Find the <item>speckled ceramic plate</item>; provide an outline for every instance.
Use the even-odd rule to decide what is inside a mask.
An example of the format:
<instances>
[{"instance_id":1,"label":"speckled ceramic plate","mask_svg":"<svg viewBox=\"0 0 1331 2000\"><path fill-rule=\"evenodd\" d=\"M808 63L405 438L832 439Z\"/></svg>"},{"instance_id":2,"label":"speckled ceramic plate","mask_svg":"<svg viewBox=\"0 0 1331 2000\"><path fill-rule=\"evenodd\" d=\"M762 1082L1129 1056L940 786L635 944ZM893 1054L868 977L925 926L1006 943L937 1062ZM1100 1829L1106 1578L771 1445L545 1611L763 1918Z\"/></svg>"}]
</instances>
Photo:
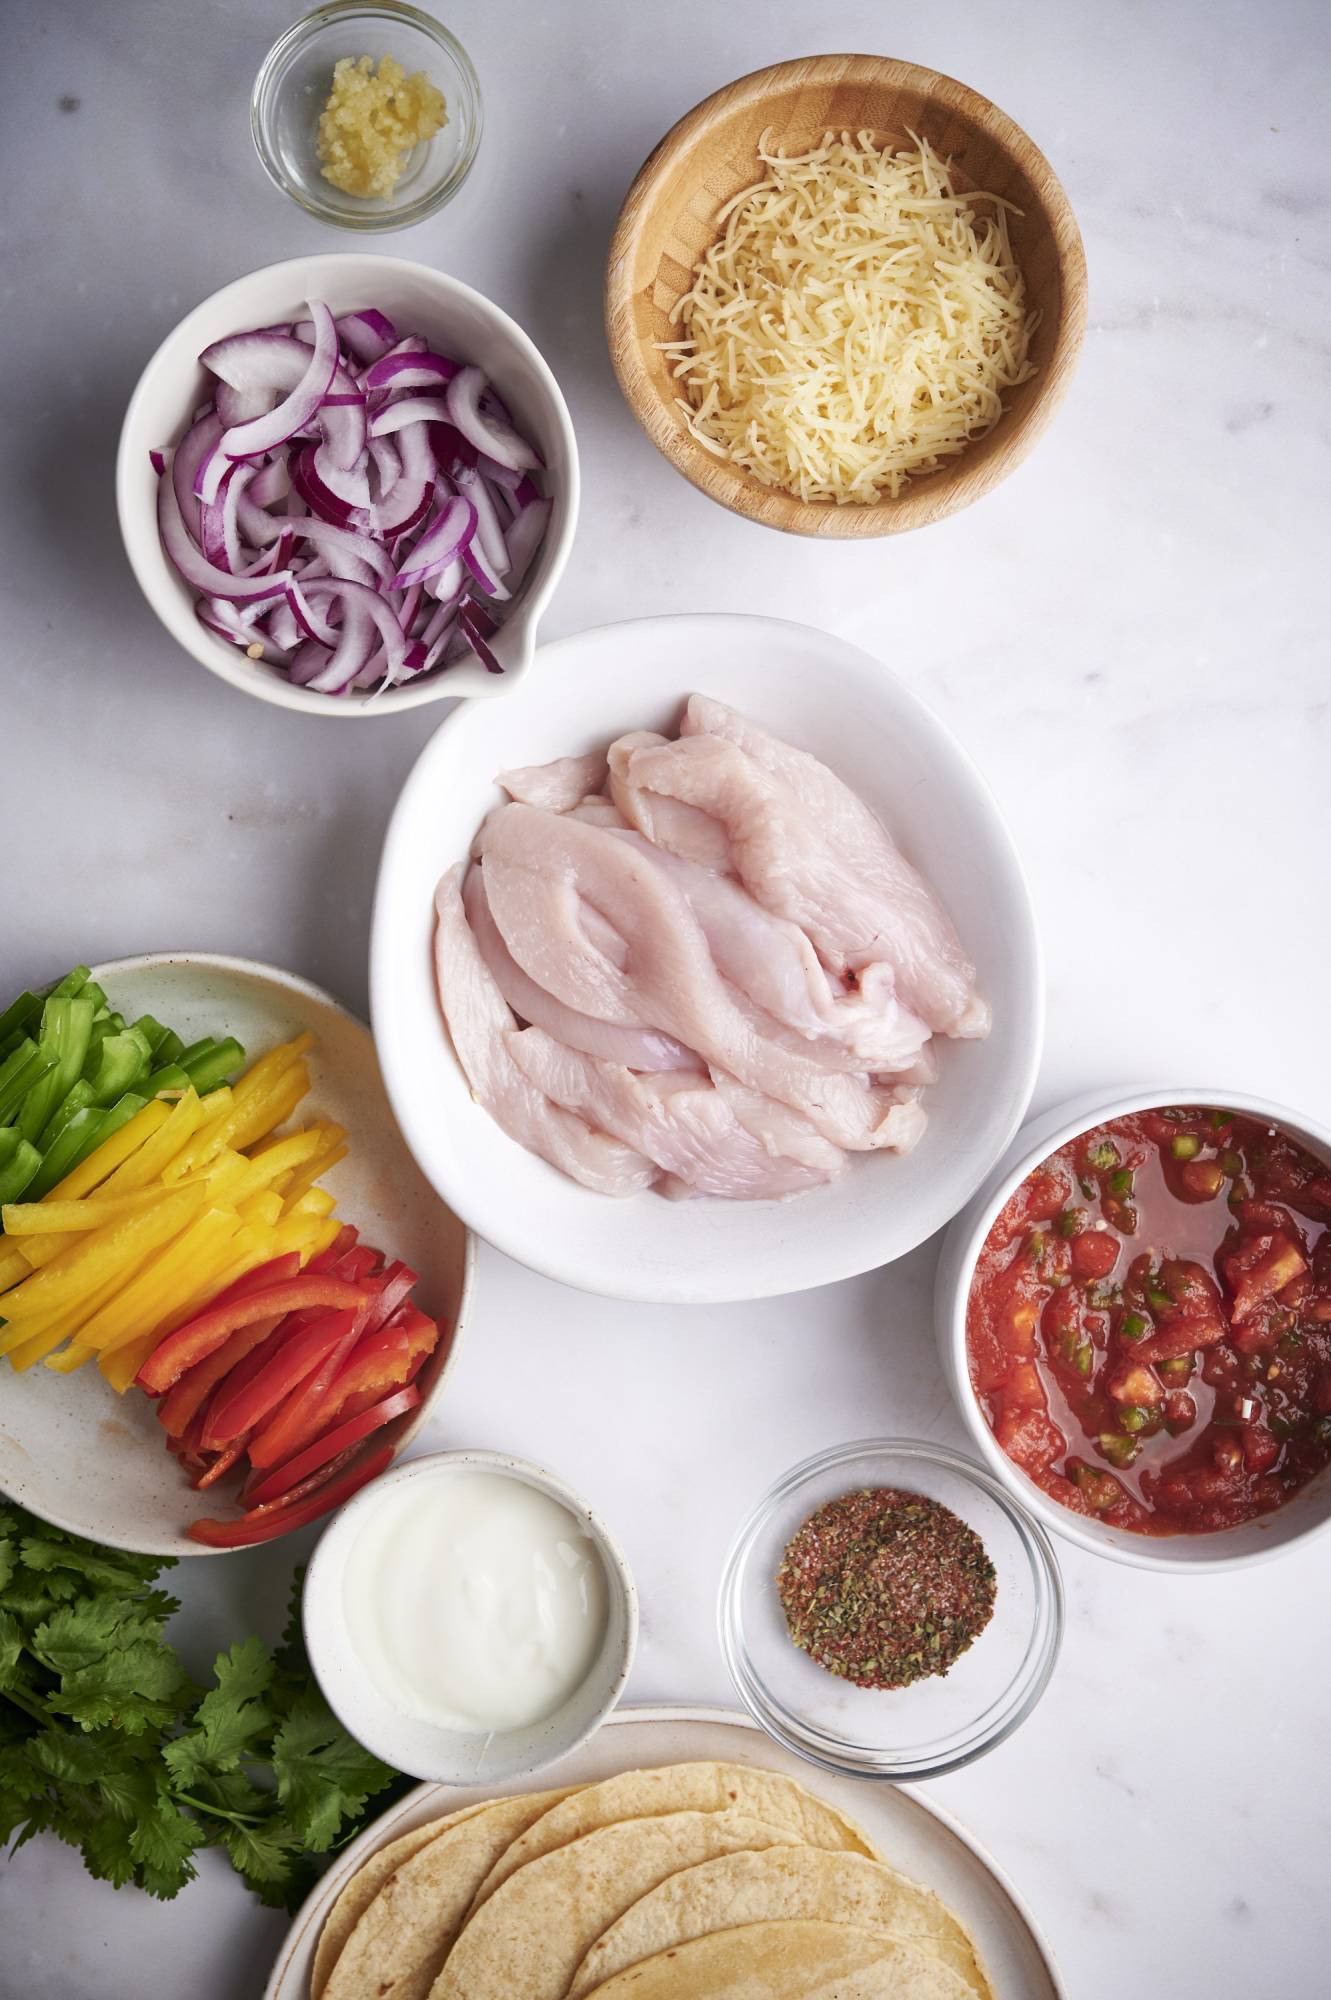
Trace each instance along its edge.
<instances>
[{"instance_id":1,"label":"speckled ceramic plate","mask_svg":"<svg viewBox=\"0 0 1331 2000\"><path fill-rule=\"evenodd\" d=\"M725 1709L664 1706L627 1708L615 1711L592 1739L527 1785L503 1788L512 1792L599 1780L627 1770L692 1760L725 1760L788 1774L858 1821L895 1867L940 1895L972 1935L996 2000L1067 2000L1050 1952L1017 1892L970 1834L925 1796L911 1789L814 1771L740 1714ZM263 2000L308 2000L316 1944L326 1915L348 1881L376 1850L417 1826L493 1795L493 1789L426 1784L409 1793L351 1844L324 1875L295 1918L266 1987Z\"/></svg>"},{"instance_id":2,"label":"speckled ceramic plate","mask_svg":"<svg viewBox=\"0 0 1331 2000\"><path fill-rule=\"evenodd\" d=\"M392 1438L399 1451L424 1424L456 1354L469 1302L474 1260L471 1234L435 1195L402 1142L386 1099L369 1030L321 990L292 975L250 962L206 953L129 958L93 968L118 1009L129 1017L147 1011L174 1027L187 1042L209 1033L235 1034L250 1056L308 1029L316 1038L309 1059L313 1087L297 1114L299 1122L320 1115L347 1127L352 1151L322 1182L337 1199L339 1214L359 1228L363 1240L403 1258L421 1274L416 1297L446 1330L422 1375L423 1400ZM203 1509L165 1445L149 1399L134 1390L119 1398L91 1364L67 1376L37 1366L20 1375L0 1363L0 1490L54 1524L119 1548L171 1556L214 1554L187 1538L183 1529Z\"/></svg>"}]
</instances>

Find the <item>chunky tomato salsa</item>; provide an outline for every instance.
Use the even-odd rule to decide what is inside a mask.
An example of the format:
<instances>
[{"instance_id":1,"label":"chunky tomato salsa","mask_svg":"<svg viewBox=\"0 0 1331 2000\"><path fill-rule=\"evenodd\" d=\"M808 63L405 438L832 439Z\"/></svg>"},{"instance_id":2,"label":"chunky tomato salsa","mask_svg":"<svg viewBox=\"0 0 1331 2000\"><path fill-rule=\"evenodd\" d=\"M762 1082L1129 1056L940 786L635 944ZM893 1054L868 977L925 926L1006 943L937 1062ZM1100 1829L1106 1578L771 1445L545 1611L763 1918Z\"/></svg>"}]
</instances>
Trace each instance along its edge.
<instances>
[{"instance_id":1,"label":"chunky tomato salsa","mask_svg":"<svg viewBox=\"0 0 1331 2000\"><path fill-rule=\"evenodd\" d=\"M1093 1128L1055 1153L1025 1179L993 1224L978 1261L968 1303L968 1348L971 1379L999 1444L1036 1485L1068 1508L1144 1534L1218 1531L1278 1508L1331 1457L1331 1169L1275 1127L1224 1110L1191 1107L1144 1111Z\"/></svg>"}]
</instances>

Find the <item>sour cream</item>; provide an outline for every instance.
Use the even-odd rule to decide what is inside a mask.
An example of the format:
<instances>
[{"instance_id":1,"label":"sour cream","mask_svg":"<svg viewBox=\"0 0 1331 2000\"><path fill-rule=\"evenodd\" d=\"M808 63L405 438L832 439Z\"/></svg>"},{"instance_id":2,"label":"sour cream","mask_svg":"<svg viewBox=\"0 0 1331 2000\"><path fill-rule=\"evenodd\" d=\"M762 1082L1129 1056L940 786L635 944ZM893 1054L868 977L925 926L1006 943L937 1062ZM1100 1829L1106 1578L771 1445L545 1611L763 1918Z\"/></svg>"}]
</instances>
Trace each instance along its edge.
<instances>
[{"instance_id":1,"label":"sour cream","mask_svg":"<svg viewBox=\"0 0 1331 2000\"><path fill-rule=\"evenodd\" d=\"M364 1667L386 1700L403 1713L462 1732L495 1731L527 1727L553 1714L585 1680L599 1653L607 1622L607 1579L597 1547L563 1504L517 1477L462 1469L406 1481L372 1509L349 1551L343 1585L347 1625Z\"/></svg>"}]
</instances>

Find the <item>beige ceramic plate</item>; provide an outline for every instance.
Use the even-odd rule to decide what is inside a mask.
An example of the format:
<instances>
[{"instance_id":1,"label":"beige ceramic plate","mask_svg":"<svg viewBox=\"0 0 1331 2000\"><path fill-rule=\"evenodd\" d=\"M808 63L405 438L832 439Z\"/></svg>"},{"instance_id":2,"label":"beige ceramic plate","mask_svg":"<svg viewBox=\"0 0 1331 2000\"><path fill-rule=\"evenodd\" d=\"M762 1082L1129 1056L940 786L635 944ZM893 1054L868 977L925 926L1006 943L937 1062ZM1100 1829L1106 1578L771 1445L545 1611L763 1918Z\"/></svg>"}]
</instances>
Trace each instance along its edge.
<instances>
[{"instance_id":1,"label":"beige ceramic plate","mask_svg":"<svg viewBox=\"0 0 1331 2000\"><path fill-rule=\"evenodd\" d=\"M816 1772L737 1713L723 1709L662 1706L616 1710L592 1739L525 1785L503 1788L515 1792L596 1781L627 1770L691 1760L732 1761L788 1774L861 1824L892 1864L942 1897L973 1937L996 2000L1067 2000L1047 1947L1017 1893L972 1837L930 1800L906 1787ZM379 1848L416 1827L494 1793L428 1783L417 1788L386 1812L337 1858L301 1908L275 1963L263 2000L308 2000L315 1948L325 1915L350 1878Z\"/></svg>"},{"instance_id":2,"label":"beige ceramic plate","mask_svg":"<svg viewBox=\"0 0 1331 2000\"><path fill-rule=\"evenodd\" d=\"M322 1183L336 1196L339 1215L359 1228L363 1240L403 1258L421 1275L416 1295L423 1309L440 1319L446 1334L422 1374L423 1401L392 1438L399 1451L425 1422L456 1352L469 1302L475 1252L470 1233L433 1193L402 1142L384 1094L368 1029L315 986L286 973L242 960L202 953L129 958L93 968L118 1010L131 1017L147 1010L177 1030L187 1042L208 1033L234 1033L251 1057L307 1029L316 1037L309 1061L313 1086L296 1117L325 1116L348 1128L352 1150ZM133 1389L119 1398L92 1365L67 1376L36 1366L20 1376L0 1362L0 1490L52 1523L118 1548L172 1556L213 1554L185 1536L184 1528L198 1513L227 1511L232 1501L202 1507L168 1452L150 1400Z\"/></svg>"}]
</instances>

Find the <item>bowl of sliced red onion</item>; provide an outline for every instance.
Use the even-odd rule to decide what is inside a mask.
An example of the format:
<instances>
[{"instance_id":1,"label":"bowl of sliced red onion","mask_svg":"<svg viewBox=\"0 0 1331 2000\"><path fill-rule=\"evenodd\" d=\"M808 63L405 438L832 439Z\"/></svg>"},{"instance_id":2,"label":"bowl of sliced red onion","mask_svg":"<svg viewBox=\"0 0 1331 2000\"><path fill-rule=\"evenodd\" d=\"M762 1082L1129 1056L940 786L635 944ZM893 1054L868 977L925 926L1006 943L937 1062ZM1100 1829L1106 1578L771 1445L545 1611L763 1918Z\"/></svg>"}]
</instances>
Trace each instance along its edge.
<instances>
[{"instance_id":1,"label":"bowl of sliced red onion","mask_svg":"<svg viewBox=\"0 0 1331 2000\"><path fill-rule=\"evenodd\" d=\"M199 663L246 692L286 707L350 717L383 714L445 697L502 694L522 679L534 656L538 620L557 584L573 540L579 499L578 454L568 409L550 369L526 333L499 308L451 276L402 260L350 253L293 260L241 278L204 301L167 337L148 364L126 411L117 461L117 507L128 557L149 603L172 635Z\"/></svg>"}]
</instances>

